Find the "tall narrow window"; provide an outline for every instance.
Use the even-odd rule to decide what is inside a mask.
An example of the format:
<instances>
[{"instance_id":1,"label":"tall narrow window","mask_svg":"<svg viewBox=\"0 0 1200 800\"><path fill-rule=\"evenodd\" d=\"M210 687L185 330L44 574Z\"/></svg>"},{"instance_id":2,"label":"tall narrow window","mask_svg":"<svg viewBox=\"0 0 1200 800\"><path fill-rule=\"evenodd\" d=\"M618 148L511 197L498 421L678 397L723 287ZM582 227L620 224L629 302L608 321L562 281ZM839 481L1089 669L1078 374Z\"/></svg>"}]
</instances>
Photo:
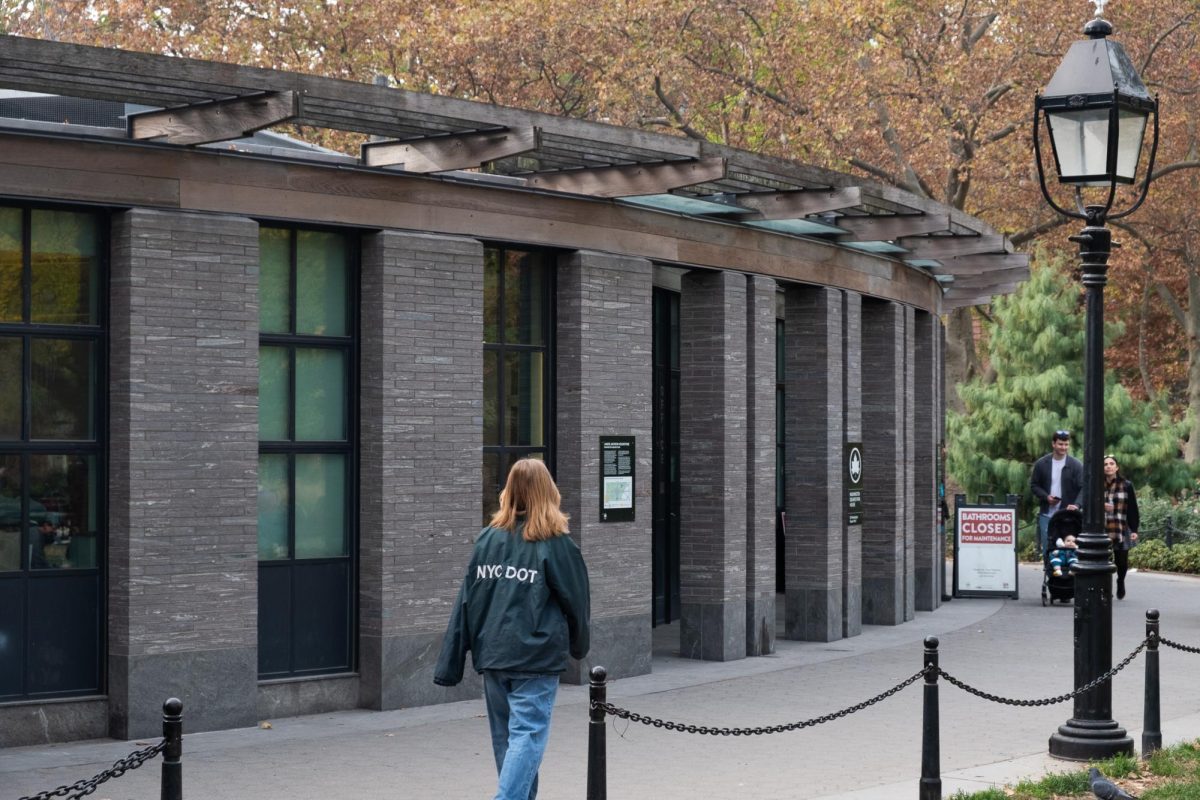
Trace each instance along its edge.
<instances>
[{"instance_id":1,"label":"tall narrow window","mask_svg":"<svg viewBox=\"0 0 1200 800\"><path fill-rule=\"evenodd\" d=\"M552 317L553 273L549 254L500 248L485 249L484 316L483 520L488 520L498 507L498 495L512 463L525 456L546 460L552 470Z\"/></svg>"},{"instance_id":2,"label":"tall narrow window","mask_svg":"<svg viewBox=\"0 0 1200 800\"><path fill-rule=\"evenodd\" d=\"M104 488L105 442L103 403L105 337L102 289L105 279L105 248L101 215L70 210L0 206L0 700L93 694L102 691L103 572L105 536Z\"/></svg>"},{"instance_id":3,"label":"tall narrow window","mask_svg":"<svg viewBox=\"0 0 1200 800\"><path fill-rule=\"evenodd\" d=\"M356 326L352 289L356 284L351 241L335 232L263 227L260 232L259 527L259 672L262 679L349 671L354 665L356 497Z\"/></svg>"}]
</instances>

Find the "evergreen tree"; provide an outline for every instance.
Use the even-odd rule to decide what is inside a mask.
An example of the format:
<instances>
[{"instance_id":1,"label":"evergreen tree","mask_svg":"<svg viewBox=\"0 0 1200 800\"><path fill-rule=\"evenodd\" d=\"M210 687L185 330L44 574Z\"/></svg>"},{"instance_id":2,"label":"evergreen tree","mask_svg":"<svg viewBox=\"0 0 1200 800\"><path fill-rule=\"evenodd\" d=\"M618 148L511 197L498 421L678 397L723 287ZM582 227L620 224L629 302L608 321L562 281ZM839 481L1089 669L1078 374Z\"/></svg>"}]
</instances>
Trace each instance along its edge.
<instances>
[{"instance_id":1,"label":"evergreen tree","mask_svg":"<svg viewBox=\"0 0 1200 800\"><path fill-rule=\"evenodd\" d=\"M1054 430L1071 430L1073 454L1082 459L1083 433L1085 316L1080 287L1071 281L1060 260L1047 263L1040 252L1031 261L1031 278L1012 295L997 298L992 306L993 319L985 324L989 370L985 375L957 387L966 409L965 414L947 413L947 471L973 499L978 493L1030 495L1029 478L1034 461L1049 451ZM1162 403L1138 402L1106 370L1105 381L1105 453L1115 454L1124 474L1140 492L1147 488L1172 494L1191 484L1192 470L1182 459L1182 439L1187 429L1186 421L1172 422ZM1121 325L1106 325L1106 339L1120 335Z\"/></svg>"}]
</instances>

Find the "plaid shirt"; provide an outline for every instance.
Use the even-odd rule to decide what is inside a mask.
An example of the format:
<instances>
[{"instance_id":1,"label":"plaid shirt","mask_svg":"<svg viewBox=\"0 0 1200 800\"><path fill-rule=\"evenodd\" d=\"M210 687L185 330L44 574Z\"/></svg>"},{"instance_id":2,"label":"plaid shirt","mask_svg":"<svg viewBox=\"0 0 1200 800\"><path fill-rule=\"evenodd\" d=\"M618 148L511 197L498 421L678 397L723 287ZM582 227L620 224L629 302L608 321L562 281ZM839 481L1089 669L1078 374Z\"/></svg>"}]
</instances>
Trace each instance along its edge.
<instances>
[{"instance_id":1,"label":"plaid shirt","mask_svg":"<svg viewBox=\"0 0 1200 800\"><path fill-rule=\"evenodd\" d=\"M1127 491L1128 481L1118 478L1110 481L1106 480L1105 491L1105 503L1114 506L1111 511L1106 510L1105 523L1105 529L1110 538L1117 542L1129 528L1127 518L1129 492Z\"/></svg>"}]
</instances>

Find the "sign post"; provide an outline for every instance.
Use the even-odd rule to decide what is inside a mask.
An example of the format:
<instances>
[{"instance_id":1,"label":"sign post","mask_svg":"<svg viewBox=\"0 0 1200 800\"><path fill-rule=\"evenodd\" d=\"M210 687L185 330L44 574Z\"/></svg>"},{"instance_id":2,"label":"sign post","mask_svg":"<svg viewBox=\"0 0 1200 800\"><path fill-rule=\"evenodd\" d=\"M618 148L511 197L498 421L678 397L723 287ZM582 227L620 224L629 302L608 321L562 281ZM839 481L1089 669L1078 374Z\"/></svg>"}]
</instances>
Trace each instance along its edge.
<instances>
[{"instance_id":1,"label":"sign post","mask_svg":"<svg viewBox=\"0 0 1200 800\"><path fill-rule=\"evenodd\" d=\"M967 504L964 496L956 497L955 513L954 568L953 597L1003 597L1018 598L1017 557L1017 510L1015 502L1007 505Z\"/></svg>"}]
</instances>

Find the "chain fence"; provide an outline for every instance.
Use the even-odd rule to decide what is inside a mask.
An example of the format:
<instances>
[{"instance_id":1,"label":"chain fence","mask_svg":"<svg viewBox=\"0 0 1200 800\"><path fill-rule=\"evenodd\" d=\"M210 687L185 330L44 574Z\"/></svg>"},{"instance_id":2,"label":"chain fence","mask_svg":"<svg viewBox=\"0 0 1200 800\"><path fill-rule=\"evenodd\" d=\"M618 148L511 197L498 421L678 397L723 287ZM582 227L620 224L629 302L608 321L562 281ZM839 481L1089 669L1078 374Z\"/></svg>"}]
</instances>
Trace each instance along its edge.
<instances>
[{"instance_id":1,"label":"chain fence","mask_svg":"<svg viewBox=\"0 0 1200 800\"><path fill-rule=\"evenodd\" d=\"M1200 647L1194 647L1185 645L1160 637L1159 637L1158 642L1163 645L1182 651L1195 654L1200 654Z\"/></svg>"},{"instance_id":2,"label":"chain fence","mask_svg":"<svg viewBox=\"0 0 1200 800\"><path fill-rule=\"evenodd\" d=\"M1133 661L1151 642L1148 636L1124 659L1116 666L1088 683L1068 693L1048 698L1027 700L1007 698L985 692L960 680L939 667L938 673L949 683L969 693L991 702L1022 707L1033 707L1051 705L1061 703L1091 691L1111 679Z\"/></svg>"},{"instance_id":3,"label":"chain fence","mask_svg":"<svg viewBox=\"0 0 1200 800\"><path fill-rule=\"evenodd\" d=\"M929 668L924 668L895 686L865 701L826 715L782 725L747 728L714 727L685 724L651 717L627 710L606 702L592 701L591 708L595 710L602 710L609 715L654 727L675 731L703 735L741 736L766 735L787 732L811 727L845 717L869 707L896 694L926 675Z\"/></svg>"},{"instance_id":4,"label":"chain fence","mask_svg":"<svg viewBox=\"0 0 1200 800\"><path fill-rule=\"evenodd\" d=\"M49 800L56 797L62 797L72 800L85 797L95 792L100 785L139 767L158 756L167 747L167 739L163 740L142 750L136 751L125 757L116 761L113 765L90 779L80 780L73 784L60 786L52 790L47 790L37 794L23 797L18 800Z\"/></svg>"}]
</instances>

